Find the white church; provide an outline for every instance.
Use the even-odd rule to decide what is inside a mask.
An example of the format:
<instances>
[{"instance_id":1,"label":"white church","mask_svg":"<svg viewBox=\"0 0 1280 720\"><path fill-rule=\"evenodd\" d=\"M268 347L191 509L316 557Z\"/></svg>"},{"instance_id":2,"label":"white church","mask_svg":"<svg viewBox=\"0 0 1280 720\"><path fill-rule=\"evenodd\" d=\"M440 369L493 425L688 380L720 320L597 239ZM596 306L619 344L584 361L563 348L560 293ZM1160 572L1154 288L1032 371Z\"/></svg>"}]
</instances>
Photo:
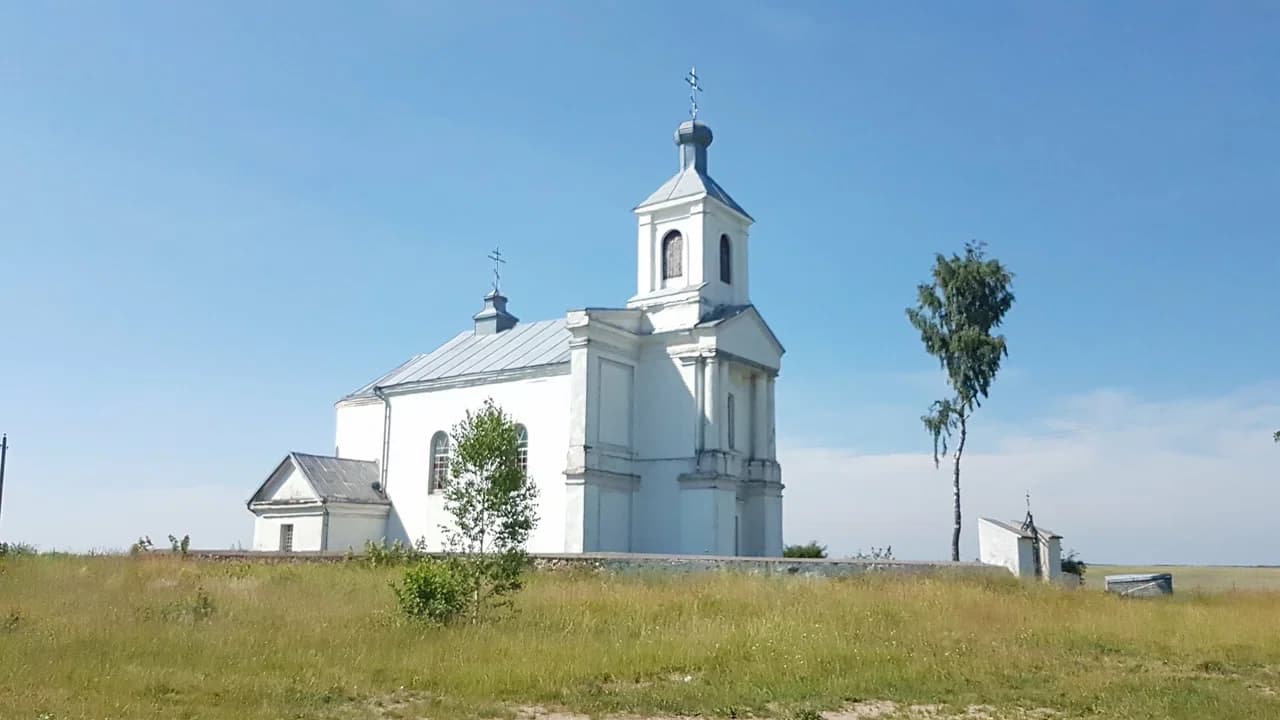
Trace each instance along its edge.
<instances>
[{"instance_id":1,"label":"white church","mask_svg":"<svg viewBox=\"0 0 1280 720\"><path fill-rule=\"evenodd\" d=\"M636 292L623 307L570 310L565 317L535 322L518 322L495 285L470 327L430 352L414 357L337 401L334 457L289 453L247 502L255 518L255 551L337 551L363 547L365 541L425 541L428 549L441 549L441 525L450 522L442 492L449 484L450 428L489 397L521 425L522 458L539 491L538 521L527 550L537 553L615 552L777 556L782 552L782 481L775 453L775 385L784 349L750 299L748 235L753 219L708 173L708 150L714 136L706 124L688 120L676 130L679 171L634 209L637 219Z\"/></svg>"}]
</instances>

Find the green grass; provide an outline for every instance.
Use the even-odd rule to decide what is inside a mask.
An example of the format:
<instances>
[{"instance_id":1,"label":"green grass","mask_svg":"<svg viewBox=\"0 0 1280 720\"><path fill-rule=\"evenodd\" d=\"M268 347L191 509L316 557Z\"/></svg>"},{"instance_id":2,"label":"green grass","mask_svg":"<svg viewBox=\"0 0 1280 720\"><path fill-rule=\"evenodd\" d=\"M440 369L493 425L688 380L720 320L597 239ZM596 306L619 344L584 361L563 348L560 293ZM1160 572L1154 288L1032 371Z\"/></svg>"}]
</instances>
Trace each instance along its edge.
<instances>
[{"instance_id":1,"label":"green grass","mask_svg":"<svg viewBox=\"0 0 1280 720\"><path fill-rule=\"evenodd\" d=\"M866 699L944 705L957 713L975 704L994 706L997 717L1018 717L1017 709L1050 708L1066 718L1280 718L1280 593L1184 594L1156 601L1126 600L1096 592L1066 591L1008 580L874 577L841 581L732 575L636 576L541 574L533 576L512 618L486 626L425 627L398 622L387 582L398 573L350 564L266 565L206 563L173 559L42 557L0 560L0 718L195 718L200 719L505 717L518 706L537 705L597 714L770 716L794 720Z\"/></svg>"},{"instance_id":2,"label":"green grass","mask_svg":"<svg viewBox=\"0 0 1280 720\"><path fill-rule=\"evenodd\" d=\"M1173 574L1174 592L1195 591L1256 590L1280 591L1280 567L1218 566L1169 566L1153 565L1143 566L1091 565L1086 572L1086 586L1101 589L1105 586L1105 575L1166 572Z\"/></svg>"}]
</instances>

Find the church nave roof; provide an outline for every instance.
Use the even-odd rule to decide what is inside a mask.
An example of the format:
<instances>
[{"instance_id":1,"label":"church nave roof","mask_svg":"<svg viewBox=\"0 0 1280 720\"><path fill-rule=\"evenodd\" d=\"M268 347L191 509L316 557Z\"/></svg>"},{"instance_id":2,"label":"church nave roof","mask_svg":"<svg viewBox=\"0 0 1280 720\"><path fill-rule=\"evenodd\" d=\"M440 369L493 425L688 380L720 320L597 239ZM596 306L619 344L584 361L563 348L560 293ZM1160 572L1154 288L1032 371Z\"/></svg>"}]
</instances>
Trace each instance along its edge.
<instances>
[{"instance_id":1,"label":"church nave roof","mask_svg":"<svg viewBox=\"0 0 1280 720\"><path fill-rule=\"evenodd\" d=\"M374 387L389 388L401 385L568 363L570 334L562 318L519 324L502 332L487 334L464 331L431 352L418 355L348 395L343 400L374 396Z\"/></svg>"}]
</instances>

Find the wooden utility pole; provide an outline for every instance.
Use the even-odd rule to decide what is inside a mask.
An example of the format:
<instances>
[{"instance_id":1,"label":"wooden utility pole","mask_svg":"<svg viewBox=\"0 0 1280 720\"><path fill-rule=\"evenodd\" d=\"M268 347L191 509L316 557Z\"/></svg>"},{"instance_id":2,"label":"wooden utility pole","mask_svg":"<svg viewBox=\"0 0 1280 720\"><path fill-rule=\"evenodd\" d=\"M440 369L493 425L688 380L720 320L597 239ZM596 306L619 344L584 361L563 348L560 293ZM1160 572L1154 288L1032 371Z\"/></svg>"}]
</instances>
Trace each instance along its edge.
<instances>
[{"instance_id":1,"label":"wooden utility pole","mask_svg":"<svg viewBox=\"0 0 1280 720\"><path fill-rule=\"evenodd\" d=\"M0 435L0 510L2 510L3 504L3 488L5 468L5 464L7 453L7 434Z\"/></svg>"}]
</instances>

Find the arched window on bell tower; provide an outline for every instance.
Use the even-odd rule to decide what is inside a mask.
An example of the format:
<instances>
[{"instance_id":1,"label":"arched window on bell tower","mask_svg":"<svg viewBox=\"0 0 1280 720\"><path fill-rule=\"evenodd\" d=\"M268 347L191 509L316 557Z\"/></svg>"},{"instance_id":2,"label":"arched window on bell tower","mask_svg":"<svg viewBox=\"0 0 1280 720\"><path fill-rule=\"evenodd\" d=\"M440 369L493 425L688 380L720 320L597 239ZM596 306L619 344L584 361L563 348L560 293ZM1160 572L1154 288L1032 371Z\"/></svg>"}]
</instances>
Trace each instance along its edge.
<instances>
[{"instance_id":1,"label":"arched window on bell tower","mask_svg":"<svg viewBox=\"0 0 1280 720\"><path fill-rule=\"evenodd\" d=\"M663 281L681 277L683 273L683 237L679 232L673 230L665 235L662 242L662 277Z\"/></svg>"},{"instance_id":2,"label":"arched window on bell tower","mask_svg":"<svg viewBox=\"0 0 1280 720\"><path fill-rule=\"evenodd\" d=\"M731 240L727 234L720 235L719 248L720 279L723 284L732 284L732 257Z\"/></svg>"}]
</instances>

